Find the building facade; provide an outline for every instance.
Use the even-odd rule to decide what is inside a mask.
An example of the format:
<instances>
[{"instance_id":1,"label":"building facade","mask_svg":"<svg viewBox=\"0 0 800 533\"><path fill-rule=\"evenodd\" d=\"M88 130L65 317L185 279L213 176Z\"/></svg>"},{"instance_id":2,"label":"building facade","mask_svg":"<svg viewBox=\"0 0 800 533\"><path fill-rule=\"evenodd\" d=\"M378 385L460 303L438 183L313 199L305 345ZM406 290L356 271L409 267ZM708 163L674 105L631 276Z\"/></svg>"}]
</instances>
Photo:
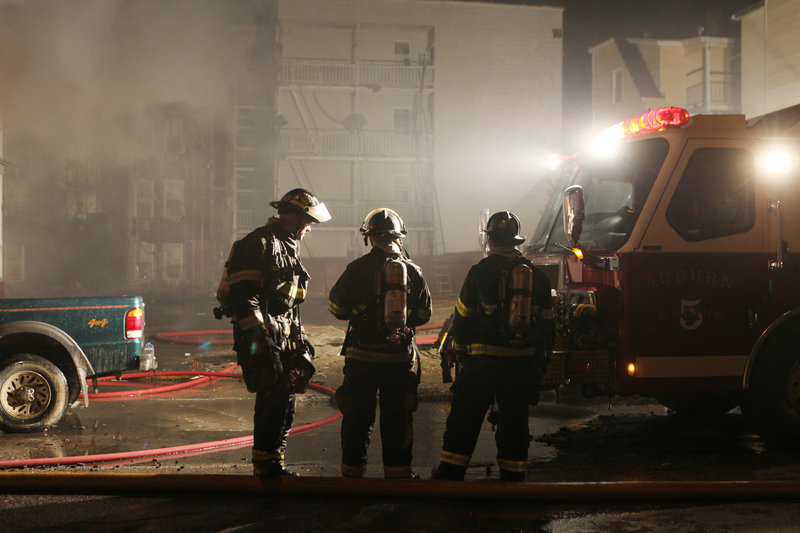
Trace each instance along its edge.
<instances>
[{"instance_id":1,"label":"building facade","mask_svg":"<svg viewBox=\"0 0 800 533\"><path fill-rule=\"evenodd\" d=\"M477 249L478 216L483 208L518 209L518 197L532 186L531 160L558 149L561 135L561 8L501 5L477 2L394 0L283 0L280 4L280 72L277 106L280 134L277 169L278 190L307 185L330 206L334 220L314 230L325 234L308 239L308 257L351 258L364 252L357 230L368 211L383 206L398 210L409 229L407 244L413 257L425 257ZM532 226L539 211L520 214Z\"/></svg>"},{"instance_id":2,"label":"building facade","mask_svg":"<svg viewBox=\"0 0 800 533\"><path fill-rule=\"evenodd\" d=\"M30 107L5 102L13 116L5 131L3 264L8 296L40 296L66 294L142 293L153 297L212 298L231 242L263 223L274 212L267 203L293 187L311 188L330 208L334 220L317 226L301 252L313 278L312 296L325 295L348 261L366 251L357 230L366 214L376 207L392 207L402 215L410 232L406 243L413 257L433 273L437 256L478 251L478 217L483 208L516 210L530 229L536 222L540 208L520 201L540 169L531 163L558 149L561 133L561 8L428 0L267 0L202 3L220 12L207 22L186 16L193 3L175 3L175 21L155 20L178 36L143 58L125 50L126 69L144 68L128 79L133 87L112 87L87 79L86 95L131 91L131 100L107 112L113 119L87 136L74 135L60 123L48 129L62 137L55 144L23 129ZM153 11L165 8L160 2L124 1L119 24L140 20L136 34L147 40ZM165 57L155 87L137 87ZM449 277L429 274L433 290L448 290ZM100 50L104 47L87 41L75 49ZM37 6L22 3L14 8L22 13ZM177 33L181 21L195 26ZM54 51L53 65L64 59Z\"/></svg>"},{"instance_id":3,"label":"building facade","mask_svg":"<svg viewBox=\"0 0 800 533\"><path fill-rule=\"evenodd\" d=\"M800 41L797 37L797 28L800 23L800 0L763 0L734 15L734 20L741 22L742 58L741 62L742 98L742 112L749 118L761 115L800 103Z\"/></svg>"}]
</instances>

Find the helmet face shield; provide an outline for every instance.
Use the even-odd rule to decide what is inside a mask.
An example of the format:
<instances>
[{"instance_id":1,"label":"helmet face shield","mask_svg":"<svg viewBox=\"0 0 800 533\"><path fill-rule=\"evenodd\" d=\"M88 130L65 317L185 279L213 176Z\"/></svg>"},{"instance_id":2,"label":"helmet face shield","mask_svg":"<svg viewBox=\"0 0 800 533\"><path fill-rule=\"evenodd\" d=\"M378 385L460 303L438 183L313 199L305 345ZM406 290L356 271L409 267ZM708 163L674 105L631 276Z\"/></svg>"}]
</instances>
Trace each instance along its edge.
<instances>
[{"instance_id":1,"label":"helmet face shield","mask_svg":"<svg viewBox=\"0 0 800 533\"><path fill-rule=\"evenodd\" d=\"M332 218L328 210L323 202L319 202L318 204L304 208L304 213L313 219L317 223L327 222Z\"/></svg>"},{"instance_id":2,"label":"helmet face shield","mask_svg":"<svg viewBox=\"0 0 800 533\"><path fill-rule=\"evenodd\" d=\"M279 201L272 201L269 205L277 209L289 209L309 216L314 222L319 223L328 221L332 218L324 203L320 202L311 192L301 188L288 191Z\"/></svg>"}]
</instances>

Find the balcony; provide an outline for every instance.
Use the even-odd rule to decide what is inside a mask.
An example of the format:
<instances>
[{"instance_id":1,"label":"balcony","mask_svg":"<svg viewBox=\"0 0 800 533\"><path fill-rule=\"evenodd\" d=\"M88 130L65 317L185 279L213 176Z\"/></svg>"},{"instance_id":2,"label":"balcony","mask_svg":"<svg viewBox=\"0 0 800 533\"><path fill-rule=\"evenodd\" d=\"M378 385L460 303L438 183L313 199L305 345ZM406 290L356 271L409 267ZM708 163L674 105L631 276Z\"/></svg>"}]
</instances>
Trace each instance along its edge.
<instances>
[{"instance_id":1,"label":"balcony","mask_svg":"<svg viewBox=\"0 0 800 533\"><path fill-rule=\"evenodd\" d=\"M737 88L734 74L729 72L712 72L710 82L710 101L706 109L704 93L704 83L702 82L691 85L686 90L686 103L687 109L691 114L696 114L708 112L713 113L721 113L738 112L740 107Z\"/></svg>"},{"instance_id":2,"label":"balcony","mask_svg":"<svg viewBox=\"0 0 800 533\"><path fill-rule=\"evenodd\" d=\"M285 59L280 61L280 71L279 84L286 85L339 86L344 87L365 87L376 91L382 88L397 88L420 89L420 87L431 89L434 84L434 67L427 65L409 65L393 63L339 63L327 61L289 60Z\"/></svg>"},{"instance_id":3,"label":"balcony","mask_svg":"<svg viewBox=\"0 0 800 533\"><path fill-rule=\"evenodd\" d=\"M406 160L419 158L428 159L433 158L433 138L427 134L414 135L410 134L398 134L394 132L362 132L356 133L335 130L312 132L301 130L283 129L280 133L280 154L286 158L307 158L312 157L346 159L395 159Z\"/></svg>"},{"instance_id":4,"label":"balcony","mask_svg":"<svg viewBox=\"0 0 800 533\"><path fill-rule=\"evenodd\" d=\"M365 199L360 201L325 199L326 206L333 217L330 223L318 226L314 231L339 231L343 229L355 231L360 227L366 214L377 206L388 207L398 212L409 230L421 231L433 229L434 225L433 211L430 205L423 205L407 202L392 202L379 199Z\"/></svg>"}]
</instances>

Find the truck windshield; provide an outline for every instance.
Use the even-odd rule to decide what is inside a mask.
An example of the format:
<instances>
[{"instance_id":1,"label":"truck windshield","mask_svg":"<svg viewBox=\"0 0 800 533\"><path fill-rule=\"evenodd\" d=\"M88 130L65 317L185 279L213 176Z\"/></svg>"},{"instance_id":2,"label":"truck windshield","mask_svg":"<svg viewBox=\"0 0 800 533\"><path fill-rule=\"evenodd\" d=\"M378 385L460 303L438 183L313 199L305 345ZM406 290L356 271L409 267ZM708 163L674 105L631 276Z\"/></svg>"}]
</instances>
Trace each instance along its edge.
<instances>
[{"instance_id":1,"label":"truck windshield","mask_svg":"<svg viewBox=\"0 0 800 533\"><path fill-rule=\"evenodd\" d=\"M530 252L564 252L557 244L568 246L561 219L561 205L563 190L569 186L577 184L582 186L585 200L585 217L580 243L585 250L596 252L614 251L625 243L663 163L669 148L666 139L646 139L622 144L613 156L603 155L582 154L568 160L563 164L551 197L540 220L528 250Z\"/></svg>"}]
</instances>

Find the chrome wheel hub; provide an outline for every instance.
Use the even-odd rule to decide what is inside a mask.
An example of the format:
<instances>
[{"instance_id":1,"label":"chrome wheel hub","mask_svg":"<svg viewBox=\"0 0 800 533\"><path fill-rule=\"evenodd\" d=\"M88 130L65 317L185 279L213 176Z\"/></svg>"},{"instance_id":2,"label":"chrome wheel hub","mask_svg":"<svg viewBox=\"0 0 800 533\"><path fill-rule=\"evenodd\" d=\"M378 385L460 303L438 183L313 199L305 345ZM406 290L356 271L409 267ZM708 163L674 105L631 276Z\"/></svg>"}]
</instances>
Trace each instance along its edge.
<instances>
[{"instance_id":1,"label":"chrome wheel hub","mask_svg":"<svg viewBox=\"0 0 800 533\"><path fill-rule=\"evenodd\" d=\"M43 413L51 403L52 397L52 390L46 379L40 373L30 370L23 370L10 375L0 386L0 406L5 413L14 418L22 420L35 418Z\"/></svg>"}]
</instances>

